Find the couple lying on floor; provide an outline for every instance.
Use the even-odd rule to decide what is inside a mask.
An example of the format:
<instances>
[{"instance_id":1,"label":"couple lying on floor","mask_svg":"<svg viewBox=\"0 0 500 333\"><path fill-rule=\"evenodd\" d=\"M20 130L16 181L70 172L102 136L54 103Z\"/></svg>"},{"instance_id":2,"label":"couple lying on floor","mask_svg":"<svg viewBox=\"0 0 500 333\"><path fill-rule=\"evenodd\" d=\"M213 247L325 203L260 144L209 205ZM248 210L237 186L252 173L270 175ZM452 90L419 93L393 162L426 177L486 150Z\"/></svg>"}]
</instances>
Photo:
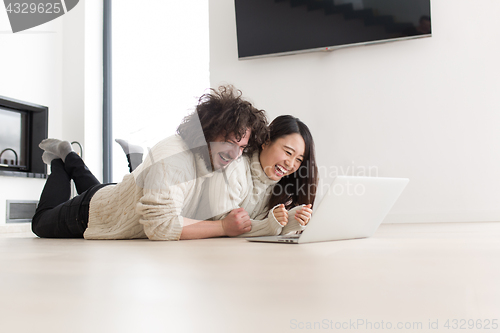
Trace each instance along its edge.
<instances>
[{"instance_id":1,"label":"couple lying on floor","mask_svg":"<svg viewBox=\"0 0 500 333\"><path fill-rule=\"evenodd\" d=\"M264 111L256 109L231 87L221 87L201 97L194 113L187 117L177 129L177 134L158 143L148 153L144 161L118 184L100 184L68 142L52 139L43 140L39 147L44 150L43 161L51 166L51 171L41 195L40 201L32 221L32 231L40 237L57 238L115 239L147 238L154 240L194 239L225 236L256 236L286 234L303 230L311 217L317 182L317 174L312 137L306 125L292 116L279 116L268 126ZM74 179L78 195L70 199L70 179Z\"/></svg>"}]
</instances>

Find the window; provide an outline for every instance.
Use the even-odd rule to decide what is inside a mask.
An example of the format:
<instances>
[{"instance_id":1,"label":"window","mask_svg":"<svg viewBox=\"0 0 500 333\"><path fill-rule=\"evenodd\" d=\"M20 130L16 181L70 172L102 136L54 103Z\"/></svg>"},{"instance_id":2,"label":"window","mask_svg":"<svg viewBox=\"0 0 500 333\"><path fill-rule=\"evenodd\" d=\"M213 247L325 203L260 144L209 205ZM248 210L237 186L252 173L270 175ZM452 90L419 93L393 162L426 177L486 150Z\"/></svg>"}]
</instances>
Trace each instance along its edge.
<instances>
[{"instance_id":1,"label":"window","mask_svg":"<svg viewBox=\"0 0 500 333\"><path fill-rule=\"evenodd\" d=\"M183 117L193 110L197 102L197 97L201 96L209 86L208 0L190 1L160 1L146 0L141 2L123 1L113 1L112 13L112 137L125 139L146 149L166 137L174 134ZM112 173L114 182L120 181L128 171L125 155L119 145L113 142Z\"/></svg>"}]
</instances>

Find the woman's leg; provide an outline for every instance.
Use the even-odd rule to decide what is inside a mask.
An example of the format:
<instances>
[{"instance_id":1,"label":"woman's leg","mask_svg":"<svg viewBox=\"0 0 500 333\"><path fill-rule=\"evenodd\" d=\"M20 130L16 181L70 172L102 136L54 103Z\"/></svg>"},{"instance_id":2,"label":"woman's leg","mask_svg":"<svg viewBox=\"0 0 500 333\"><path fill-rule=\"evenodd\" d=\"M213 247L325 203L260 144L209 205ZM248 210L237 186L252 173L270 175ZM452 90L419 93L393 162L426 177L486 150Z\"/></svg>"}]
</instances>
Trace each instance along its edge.
<instances>
[{"instance_id":1,"label":"woman's leg","mask_svg":"<svg viewBox=\"0 0 500 333\"><path fill-rule=\"evenodd\" d=\"M123 150L126 155L128 161L129 171L131 173L142 163L143 159L143 148L139 146L130 144L130 143L124 140L120 139L115 139L116 142L121 146Z\"/></svg>"},{"instance_id":2,"label":"woman's leg","mask_svg":"<svg viewBox=\"0 0 500 333\"><path fill-rule=\"evenodd\" d=\"M126 155L128 161L129 171L131 174L143 161L143 154L141 153L130 153Z\"/></svg>"}]
</instances>

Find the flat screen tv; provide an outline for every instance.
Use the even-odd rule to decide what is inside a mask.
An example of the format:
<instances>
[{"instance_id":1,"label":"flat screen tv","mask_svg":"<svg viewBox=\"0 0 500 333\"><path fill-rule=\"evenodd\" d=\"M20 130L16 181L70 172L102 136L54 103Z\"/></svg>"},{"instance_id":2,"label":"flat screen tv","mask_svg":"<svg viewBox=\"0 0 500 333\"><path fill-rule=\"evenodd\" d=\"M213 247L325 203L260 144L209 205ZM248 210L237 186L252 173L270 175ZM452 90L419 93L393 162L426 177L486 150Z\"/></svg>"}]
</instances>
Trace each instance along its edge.
<instances>
[{"instance_id":1,"label":"flat screen tv","mask_svg":"<svg viewBox=\"0 0 500 333\"><path fill-rule=\"evenodd\" d=\"M431 23L430 0L235 0L238 49L239 59L273 55L282 55L314 51L327 51L339 48L380 42L384 42L431 36Z\"/></svg>"}]
</instances>

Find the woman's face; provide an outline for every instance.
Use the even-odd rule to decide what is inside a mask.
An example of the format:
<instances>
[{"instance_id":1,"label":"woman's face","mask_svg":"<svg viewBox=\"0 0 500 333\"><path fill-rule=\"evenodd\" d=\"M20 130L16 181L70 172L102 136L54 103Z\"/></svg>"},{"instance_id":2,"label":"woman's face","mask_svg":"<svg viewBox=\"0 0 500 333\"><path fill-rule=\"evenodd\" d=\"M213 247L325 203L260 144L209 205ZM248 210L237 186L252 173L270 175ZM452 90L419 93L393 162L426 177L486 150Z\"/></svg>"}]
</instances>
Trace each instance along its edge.
<instances>
[{"instance_id":1,"label":"woman's face","mask_svg":"<svg viewBox=\"0 0 500 333\"><path fill-rule=\"evenodd\" d=\"M278 181L284 176L291 174L299 168L304 158L305 148L305 144L304 140L300 134L295 133L281 137L272 142L264 144L259 157L261 166L266 174L270 179Z\"/></svg>"}]
</instances>

